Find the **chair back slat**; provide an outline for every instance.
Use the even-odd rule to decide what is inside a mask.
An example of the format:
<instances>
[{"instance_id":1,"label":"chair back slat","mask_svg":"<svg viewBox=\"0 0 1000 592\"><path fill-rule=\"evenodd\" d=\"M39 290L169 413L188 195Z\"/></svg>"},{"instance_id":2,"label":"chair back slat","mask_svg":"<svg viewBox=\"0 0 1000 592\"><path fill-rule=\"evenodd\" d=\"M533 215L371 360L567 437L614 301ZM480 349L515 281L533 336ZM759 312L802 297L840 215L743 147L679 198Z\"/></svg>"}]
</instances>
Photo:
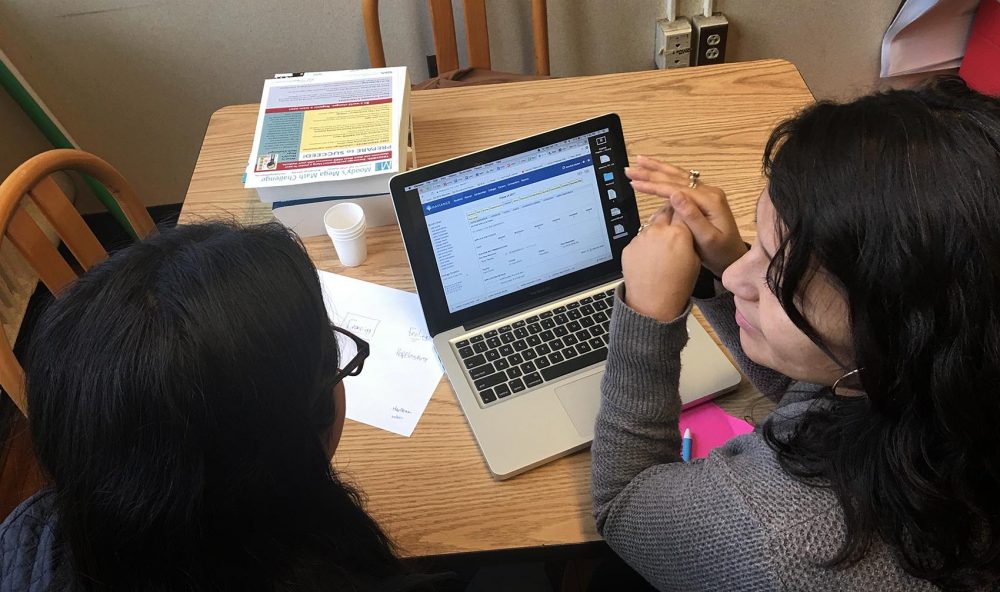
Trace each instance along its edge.
<instances>
[{"instance_id":1,"label":"chair back slat","mask_svg":"<svg viewBox=\"0 0 1000 592\"><path fill-rule=\"evenodd\" d=\"M15 356L12 347L7 338L5 331L0 330L0 385L21 412L26 415L27 411L23 370Z\"/></svg>"},{"instance_id":2,"label":"chair back slat","mask_svg":"<svg viewBox=\"0 0 1000 592\"><path fill-rule=\"evenodd\" d=\"M464 15L469 62L472 68L491 69L490 47L485 0L464 0Z\"/></svg>"},{"instance_id":3,"label":"chair back slat","mask_svg":"<svg viewBox=\"0 0 1000 592\"><path fill-rule=\"evenodd\" d=\"M456 34L451 0L428 0L430 10L438 74L459 68Z\"/></svg>"},{"instance_id":4,"label":"chair back slat","mask_svg":"<svg viewBox=\"0 0 1000 592\"><path fill-rule=\"evenodd\" d=\"M459 68L458 52L452 4L450 0L428 0L430 11L438 74ZM488 70L492 69L485 0L463 0L463 6L470 67ZM534 51L535 75L550 76L546 0L532 0L532 20ZM386 67L386 62L379 19L379 0L362 0L362 8L368 51L371 67L376 68Z\"/></svg>"},{"instance_id":5,"label":"chair back slat","mask_svg":"<svg viewBox=\"0 0 1000 592\"><path fill-rule=\"evenodd\" d=\"M371 68L382 68L386 67L386 62L383 43L381 33L379 17L379 4L378 0L362 0L362 7L366 38L370 61Z\"/></svg>"},{"instance_id":6,"label":"chair back slat","mask_svg":"<svg viewBox=\"0 0 1000 592\"><path fill-rule=\"evenodd\" d=\"M53 295L57 295L70 283L77 277L69 265L49 239L27 212L22 208L18 208L14 213L8 225L6 234L21 254L36 272L41 280Z\"/></svg>"},{"instance_id":7,"label":"chair back slat","mask_svg":"<svg viewBox=\"0 0 1000 592\"><path fill-rule=\"evenodd\" d=\"M29 192L29 196L50 223L84 270L88 270L97 263L107 258L107 253L70 201L51 177L45 177Z\"/></svg>"},{"instance_id":8,"label":"chair back slat","mask_svg":"<svg viewBox=\"0 0 1000 592\"><path fill-rule=\"evenodd\" d=\"M4 307L9 307L14 306L14 299L11 294L16 291L19 284L14 278L8 269L4 265L0 264L0 304ZM0 315L0 323L5 323L9 321L6 315ZM2 257L2 251L0 251L0 257Z\"/></svg>"},{"instance_id":9,"label":"chair back slat","mask_svg":"<svg viewBox=\"0 0 1000 592\"><path fill-rule=\"evenodd\" d=\"M532 0L532 16L535 68L537 76L550 76L549 49L547 21L547 4L546 0Z\"/></svg>"}]
</instances>

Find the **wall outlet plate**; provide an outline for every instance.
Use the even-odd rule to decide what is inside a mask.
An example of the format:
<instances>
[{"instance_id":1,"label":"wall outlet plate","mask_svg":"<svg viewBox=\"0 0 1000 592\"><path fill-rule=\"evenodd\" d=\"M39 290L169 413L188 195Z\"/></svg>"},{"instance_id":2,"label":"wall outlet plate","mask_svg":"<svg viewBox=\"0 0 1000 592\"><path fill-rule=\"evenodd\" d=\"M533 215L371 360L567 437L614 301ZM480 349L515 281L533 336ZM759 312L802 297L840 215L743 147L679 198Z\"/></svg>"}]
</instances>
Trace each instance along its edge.
<instances>
[{"instance_id":1,"label":"wall outlet plate","mask_svg":"<svg viewBox=\"0 0 1000 592\"><path fill-rule=\"evenodd\" d=\"M699 15L692 17L692 39L691 43L692 53L692 65L698 66L724 63L725 61L729 22L723 13L716 13L709 17Z\"/></svg>"},{"instance_id":2,"label":"wall outlet plate","mask_svg":"<svg viewBox=\"0 0 1000 592\"><path fill-rule=\"evenodd\" d=\"M686 18L681 17L671 21L664 19L657 21L655 29L654 62L658 69L668 69L691 66L692 28L690 21Z\"/></svg>"}]
</instances>

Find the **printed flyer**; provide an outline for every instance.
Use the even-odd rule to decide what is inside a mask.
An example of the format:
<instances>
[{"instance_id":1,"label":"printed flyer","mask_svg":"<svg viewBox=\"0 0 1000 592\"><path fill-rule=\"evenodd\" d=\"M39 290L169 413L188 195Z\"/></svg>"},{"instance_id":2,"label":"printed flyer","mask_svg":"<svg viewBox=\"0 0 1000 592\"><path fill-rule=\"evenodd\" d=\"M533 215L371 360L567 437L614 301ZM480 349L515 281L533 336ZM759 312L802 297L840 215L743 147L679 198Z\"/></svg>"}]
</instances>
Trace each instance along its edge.
<instances>
[{"instance_id":1,"label":"printed flyer","mask_svg":"<svg viewBox=\"0 0 1000 592\"><path fill-rule=\"evenodd\" d=\"M271 187L294 184L352 180L373 175L393 174L405 168L406 137L409 127L407 98L409 83L405 68L376 69L284 75L265 82L252 151L247 169L246 184L248 188Z\"/></svg>"}]
</instances>

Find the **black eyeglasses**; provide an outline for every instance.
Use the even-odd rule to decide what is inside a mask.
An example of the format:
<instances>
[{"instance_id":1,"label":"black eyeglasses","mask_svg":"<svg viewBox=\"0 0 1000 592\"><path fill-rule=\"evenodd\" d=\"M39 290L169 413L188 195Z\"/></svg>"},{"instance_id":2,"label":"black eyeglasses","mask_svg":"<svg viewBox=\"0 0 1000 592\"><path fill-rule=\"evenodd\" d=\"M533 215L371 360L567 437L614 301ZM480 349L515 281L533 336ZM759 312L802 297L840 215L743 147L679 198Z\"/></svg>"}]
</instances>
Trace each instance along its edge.
<instances>
[{"instance_id":1,"label":"black eyeglasses","mask_svg":"<svg viewBox=\"0 0 1000 592\"><path fill-rule=\"evenodd\" d=\"M344 335L353 341L356 350L352 358L335 373L334 378L334 384L339 383L347 377L352 376L357 376L362 371L365 361L370 353L370 346L368 342L354 334L344 329L338 327L334 327L335 331Z\"/></svg>"}]
</instances>

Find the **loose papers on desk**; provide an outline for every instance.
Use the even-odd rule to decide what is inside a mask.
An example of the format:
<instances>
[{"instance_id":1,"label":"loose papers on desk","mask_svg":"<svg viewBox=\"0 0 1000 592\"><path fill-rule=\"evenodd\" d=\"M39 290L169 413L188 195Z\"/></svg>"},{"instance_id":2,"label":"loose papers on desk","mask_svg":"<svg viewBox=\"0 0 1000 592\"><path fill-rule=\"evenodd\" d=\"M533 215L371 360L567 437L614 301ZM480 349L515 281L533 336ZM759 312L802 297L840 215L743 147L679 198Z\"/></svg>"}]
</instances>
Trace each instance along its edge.
<instances>
[{"instance_id":1,"label":"loose papers on desk","mask_svg":"<svg viewBox=\"0 0 1000 592\"><path fill-rule=\"evenodd\" d=\"M334 324L355 334L369 342L370 354L360 375L345 378L346 418L409 437L416 426L443 374L427 329L417 295L340 275L319 271L319 275L328 314Z\"/></svg>"}]
</instances>

